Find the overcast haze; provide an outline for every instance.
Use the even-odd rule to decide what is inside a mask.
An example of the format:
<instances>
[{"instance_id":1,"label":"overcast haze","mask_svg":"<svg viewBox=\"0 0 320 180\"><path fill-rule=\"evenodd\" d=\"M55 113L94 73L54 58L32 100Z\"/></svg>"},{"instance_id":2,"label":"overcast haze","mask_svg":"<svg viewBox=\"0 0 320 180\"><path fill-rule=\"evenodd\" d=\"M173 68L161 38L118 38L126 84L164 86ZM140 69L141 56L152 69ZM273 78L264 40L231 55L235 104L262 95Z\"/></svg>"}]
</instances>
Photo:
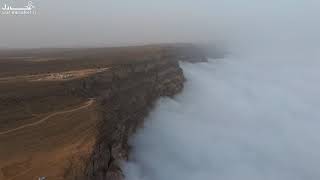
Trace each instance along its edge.
<instances>
[{"instance_id":1,"label":"overcast haze","mask_svg":"<svg viewBox=\"0 0 320 180\"><path fill-rule=\"evenodd\" d=\"M16 17L8 16L1 16L1 22L5 26L1 26L1 46L8 47L32 47L55 46L103 46L156 43L161 42L199 41L204 40L203 33L209 34L209 23L212 25L210 11L206 6L212 4L208 2L204 3L200 3L180 1L149 1L145 0L137 1L131 1L127 0L121 1L112 0L102 1L98 0L86 1L50 1L46 0L40 1L34 1L38 15L32 16L20 16ZM15 3L12 1L1 1L11 5L24 6L27 2L19 0Z\"/></svg>"},{"instance_id":2,"label":"overcast haze","mask_svg":"<svg viewBox=\"0 0 320 180\"><path fill-rule=\"evenodd\" d=\"M255 0L226 0L222 1L210 0L166 0L158 1L142 0L138 1L124 0L105 0L77 1L73 0L65 1L33 0L38 14L34 16L10 16L4 15L0 16L1 27L0 32L0 47L49 47L72 46L105 46L170 42L184 42L233 41L240 38L254 39L259 38L264 39L266 35L275 30L282 29L290 30L289 34L294 36L297 31L316 32L320 29L317 22L319 2L315 0L304 1L300 0L259 1ZM14 1L10 0L1 0L1 7L5 4L21 7L26 5L27 1L21 0Z\"/></svg>"}]
</instances>

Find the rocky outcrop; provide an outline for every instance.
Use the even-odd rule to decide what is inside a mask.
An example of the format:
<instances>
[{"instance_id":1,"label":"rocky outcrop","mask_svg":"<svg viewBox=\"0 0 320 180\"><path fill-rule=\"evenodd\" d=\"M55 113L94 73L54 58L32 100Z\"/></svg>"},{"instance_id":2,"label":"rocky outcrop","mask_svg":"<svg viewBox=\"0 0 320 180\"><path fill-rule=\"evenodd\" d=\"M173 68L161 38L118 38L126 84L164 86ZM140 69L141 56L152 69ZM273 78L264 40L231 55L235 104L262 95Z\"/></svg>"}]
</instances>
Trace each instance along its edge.
<instances>
[{"instance_id":1,"label":"rocky outcrop","mask_svg":"<svg viewBox=\"0 0 320 180\"><path fill-rule=\"evenodd\" d=\"M88 93L96 96L103 112L103 119L99 126L99 131L96 144L87 166L86 175L87 179L95 179L99 180L112 179L122 179L122 173L119 164L120 161L128 159L129 151L128 138L135 132L137 128L143 124L143 120L155 100L161 96L173 96L182 90L184 79L183 73L177 62L171 61L152 61L152 62L130 65L125 65L116 68L107 73L101 73L82 82L82 93Z\"/></svg>"},{"instance_id":2,"label":"rocky outcrop","mask_svg":"<svg viewBox=\"0 0 320 180\"><path fill-rule=\"evenodd\" d=\"M112 180L123 179L124 176L121 169L120 162L129 159L130 147L128 143L129 137L136 132L137 129L142 126L145 117L156 100L162 96L173 96L183 90L184 77L182 69L179 66L178 60L193 61L205 61L206 59L203 54L186 54L184 55L175 49L176 54L168 51L161 56L156 58L142 62L129 64L125 64L113 67L108 71L99 73L81 80L66 83L71 94L97 98L103 118L98 126L98 134L93 152L87 162L84 179L97 180Z\"/></svg>"}]
</instances>

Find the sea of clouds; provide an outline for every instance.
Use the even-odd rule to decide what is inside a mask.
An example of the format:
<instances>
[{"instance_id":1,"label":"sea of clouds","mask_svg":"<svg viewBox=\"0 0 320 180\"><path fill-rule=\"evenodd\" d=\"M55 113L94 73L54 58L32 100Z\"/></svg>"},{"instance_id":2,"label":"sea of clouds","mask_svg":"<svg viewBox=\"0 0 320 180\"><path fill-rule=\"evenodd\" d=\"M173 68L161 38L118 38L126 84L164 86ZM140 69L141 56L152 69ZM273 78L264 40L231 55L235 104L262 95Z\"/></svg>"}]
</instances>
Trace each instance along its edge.
<instances>
[{"instance_id":1,"label":"sea of clouds","mask_svg":"<svg viewBox=\"0 0 320 180\"><path fill-rule=\"evenodd\" d=\"M173 98L163 98L158 101L155 108L146 119L144 128L140 130L131 140L133 148L130 161L124 165L126 180L268 180L316 180L320 179L320 69L319 25L313 20L320 17L314 9L320 4L315 1L299 1L298 5L290 7L295 1L279 4L271 0L268 8L284 13L276 19L276 12L268 16L268 12L262 16L256 11L247 11L252 15L250 20L227 21L234 26L234 36L227 40L229 54L221 59L209 59L209 62L193 64L181 63L187 81L182 93Z\"/></svg>"},{"instance_id":2,"label":"sea of clouds","mask_svg":"<svg viewBox=\"0 0 320 180\"><path fill-rule=\"evenodd\" d=\"M267 58L262 62L256 62L252 60L229 57L223 59L211 60L207 63L193 64L181 63L187 80L183 93L173 99L167 98L161 99L146 121L144 129L140 130L132 140L133 148L131 161L125 165L127 180L165 180L169 179L182 180L213 179L225 180L242 179L291 179L320 179L320 147L319 133L320 125L320 101L319 97L320 87L319 83L320 78L318 70L320 63L315 60L302 64L280 65Z\"/></svg>"}]
</instances>

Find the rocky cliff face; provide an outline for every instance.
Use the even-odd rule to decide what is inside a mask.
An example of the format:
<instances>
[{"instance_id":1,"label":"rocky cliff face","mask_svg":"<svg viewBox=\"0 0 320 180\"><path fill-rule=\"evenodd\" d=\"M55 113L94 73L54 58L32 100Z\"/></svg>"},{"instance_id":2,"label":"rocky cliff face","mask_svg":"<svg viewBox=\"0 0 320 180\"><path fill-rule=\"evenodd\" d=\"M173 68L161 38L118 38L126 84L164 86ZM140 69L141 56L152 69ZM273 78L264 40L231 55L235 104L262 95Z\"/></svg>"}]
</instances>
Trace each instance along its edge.
<instances>
[{"instance_id":1,"label":"rocky cliff face","mask_svg":"<svg viewBox=\"0 0 320 180\"><path fill-rule=\"evenodd\" d=\"M97 97L100 105L103 116L98 128L99 133L96 139L96 145L86 165L85 174L85 179L100 180L123 179L122 171L120 166L120 162L128 159L130 150L128 139L143 123L145 117L155 101L161 96L172 96L180 92L183 88L184 79L183 72L177 61L170 60L154 61L132 65L124 65L114 68L108 73L101 73L90 79L84 80L82 85L84 91L89 92Z\"/></svg>"},{"instance_id":2,"label":"rocky cliff face","mask_svg":"<svg viewBox=\"0 0 320 180\"><path fill-rule=\"evenodd\" d=\"M164 53L164 56L143 62L131 64L120 65L112 68L108 71L102 72L90 77L77 81L72 82L67 84L71 93L83 96L94 97L97 99L103 117L98 126L98 135L96 138L96 143L92 153L86 164L84 179L97 180L106 180L123 179L124 177L121 169L120 162L128 159L130 151L130 146L128 143L128 138L135 133L137 129L143 125L144 118L147 114L155 101L162 96L173 96L178 93L183 89L184 77L183 72L177 60L182 60L192 62L206 60L203 54L192 54L192 56L187 54L177 53L176 54ZM76 89L73 87L82 87Z\"/></svg>"},{"instance_id":3,"label":"rocky cliff face","mask_svg":"<svg viewBox=\"0 0 320 180\"><path fill-rule=\"evenodd\" d=\"M88 165L86 175L89 179L96 179L100 180L111 179L122 179L122 173L119 164L120 161L128 159L129 151L128 138L135 132L137 128L143 124L143 120L151 107L153 102L160 96L172 96L181 91L183 87L184 77L181 69L176 62L164 61L155 62L118 68L113 70L111 75L101 74L100 78L107 80L109 78L111 88L97 93L100 94L99 100L103 114L103 120L100 125L96 144ZM99 86L104 86L106 82L89 82Z\"/></svg>"},{"instance_id":4,"label":"rocky cliff face","mask_svg":"<svg viewBox=\"0 0 320 180\"><path fill-rule=\"evenodd\" d=\"M8 57L0 53L0 133L9 130L13 130L26 124L37 124L11 132L0 137L0 176L9 179L16 175L16 171L22 172L23 179L35 179L41 175L45 176L49 179L69 179L98 180L123 179L120 162L128 159L130 152L128 139L143 123L145 117L156 100L162 96L173 96L181 91L185 80L178 61L198 62L206 60L203 51L189 44L164 44L160 45L149 45L137 47L49 50L33 50L13 53ZM24 57L33 57L29 60L14 59L18 54ZM18 71L13 71L14 67Z\"/></svg>"}]
</instances>

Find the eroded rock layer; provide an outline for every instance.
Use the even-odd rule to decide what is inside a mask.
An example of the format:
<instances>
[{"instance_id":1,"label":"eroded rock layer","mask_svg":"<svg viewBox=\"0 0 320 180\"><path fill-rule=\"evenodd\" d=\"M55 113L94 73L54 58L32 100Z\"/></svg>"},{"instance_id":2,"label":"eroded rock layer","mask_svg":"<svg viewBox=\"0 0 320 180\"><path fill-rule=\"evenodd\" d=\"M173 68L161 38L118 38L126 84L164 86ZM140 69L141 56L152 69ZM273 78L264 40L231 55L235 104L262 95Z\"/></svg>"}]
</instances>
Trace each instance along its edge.
<instances>
[{"instance_id":1,"label":"eroded rock layer","mask_svg":"<svg viewBox=\"0 0 320 180\"><path fill-rule=\"evenodd\" d=\"M103 81L88 80L83 86L89 86L88 91L99 95L99 101L103 115L103 119L99 126L99 131L96 144L91 156L88 162L86 172L86 178L96 180L123 179L123 174L120 166L120 162L128 159L130 150L128 139L137 129L143 125L143 121L155 101L162 96L173 96L178 93L183 89L184 78L182 69L179 66L178 62L171 59L166 60L150 61L146 63L124 66L115 69L109 74L105 74L97 75L96 79L103 79ZM94 88L100 86L111 87L99 92L95 91L102 88Z\"/></svg>"},{"instance_id":2,"label":"eroded rock layer","mask_svg":"<svg viewBox=\"0 0 320 180\"><path fill-rule=\"evenodd\" d=\"M181 91L183 87L184 78L183 73L177 62L171 61L154 61L143 64L123 66L114 69L107 73L99 74L82 82L85 91L93 93L98 96L98 101L101 107L103 114L103 120L99 123L98 130L98 134L95 147L90 158L86 171L86 176L90 179L117 179L123 176L119 165L119 161L128 159L129 147L128 142L128 138L135 132L137 128L143 124L143 120L155 100L161 96L172 96Z\"/></svg>"}]
</instances>

